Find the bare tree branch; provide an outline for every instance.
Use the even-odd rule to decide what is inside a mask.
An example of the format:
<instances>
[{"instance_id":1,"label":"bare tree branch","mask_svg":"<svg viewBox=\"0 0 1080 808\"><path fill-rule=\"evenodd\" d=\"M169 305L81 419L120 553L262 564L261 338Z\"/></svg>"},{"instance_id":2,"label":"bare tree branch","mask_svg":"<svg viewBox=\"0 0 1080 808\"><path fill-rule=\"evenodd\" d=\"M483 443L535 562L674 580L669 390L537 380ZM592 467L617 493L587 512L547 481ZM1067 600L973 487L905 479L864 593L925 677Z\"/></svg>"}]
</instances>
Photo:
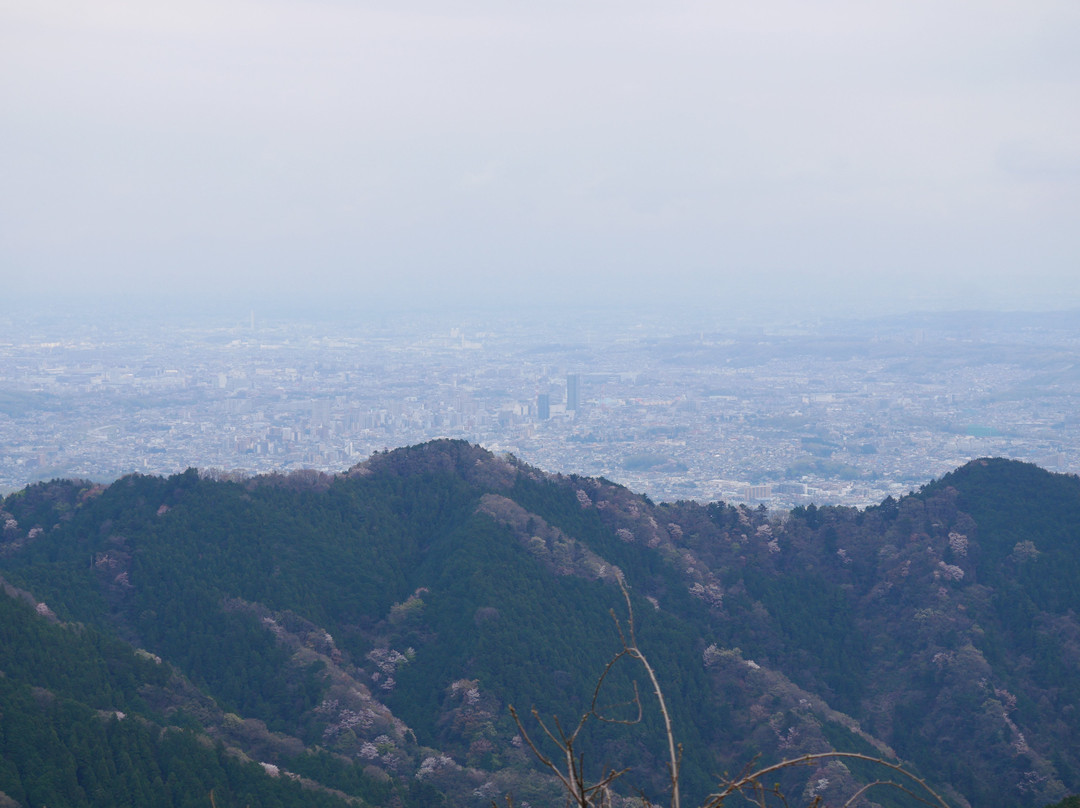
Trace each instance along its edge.
<instances>
[{"instance_id":1,"label":"bare tree branch","mask_svg":"<svg viewBox=\"0 0 1080 808\"><path fill-rule=\"evenodd\" d=\"M557 716L552 716L555 732L542 720L534 707L532 715L550 741L558 748L563 762L559 766L542 751L526 730L515 708L511 706L510 712L524 741L540 763L556 776L566 790L570 803L580 808L611 808L613 783L628 772L628 768L618 770L605 767L597 781L589 785L584 772L584 756L576 750L578 737L592 719L602 722L627 725L641 723L644 707L635 681L633 699L604 708L599 707L601 691L615 665L624 658L637 662L644 669L663 718L669 758L667 764L670 788L670 808L681 808L680 785L682 746L676 743L669 710L656 672L637 643L632 602L624 581L620 576L619 583L627 609L625 626L612 609L611 615L622 647L605 665L596 682L589 708L569 735L563 728ZM880 779L862 786L844 804L843 808L850 808L871 789L878 786L894 788L929 806L949 808L944 799L923 780L905 769L898 763L860 753L832 752L806 754L756 769L756 756L735 779L720 779L720 790L708 796L699 808L722 808L726 799L736 795L761 808L767 808L770 800L784 808L789 804L778 783L768 790L763 784L770 775L788 768L811 765L826 760L856 759L871 762L894 772L901 780ZM615 718L610 711L634 705L637 715L631 719ZM812 795L809 808L822 806L821 795ZM646 808L654 807L640 790L639 795ZM508 798L508 807L513 808L512 801Z\"/></svg>"},{"instance_id":2,"label":"bare tree branch","mask_svg":"<svg viewBox=\"0 0 1080 808\"><path fill-rule=\"evenodd\" d=\"M722 790L708 797L702 808L720 808L726 798L736 793L742 793L745 789L758 790L762 779L777 771L795 766L807 766L823 760L846 759L857 759L875 763L893 771L921 787L918 792L893 781L881 781L872 785L878 784L891 786L903 791L923 803L941 808L949 808L948 804L924 780L909 772L900 765L880 758L858 753L832 751L832 752L807 754L771 765L743 775L734 780L725 782Z\"/></svg>"}]
</instances>

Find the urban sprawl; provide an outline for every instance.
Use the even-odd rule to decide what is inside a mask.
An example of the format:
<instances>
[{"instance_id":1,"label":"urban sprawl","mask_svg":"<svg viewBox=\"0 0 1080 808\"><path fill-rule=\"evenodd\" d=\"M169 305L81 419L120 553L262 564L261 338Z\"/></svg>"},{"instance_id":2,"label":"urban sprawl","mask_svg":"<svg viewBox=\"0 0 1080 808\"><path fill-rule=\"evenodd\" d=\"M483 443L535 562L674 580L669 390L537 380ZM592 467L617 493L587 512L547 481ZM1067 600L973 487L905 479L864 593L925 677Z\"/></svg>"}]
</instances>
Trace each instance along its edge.
<instances>
[{"instance_id":1,"label":"urban sprawl","mask_svg":"<svg viewBox=\"0 0 1080 808\"><path fill-rule=\"evenodd\" d=\"M112 321L41 315L0 321L0 491L12 491L37 480L66 477L108 481L129 473L172 474L190 467L251 474L309 469L340 472L377 451L443 437L466 439L552 472L605 477L658 500L723 500L779 508L814 502L862 506L904 493L978 456L997 455L1028 460L1060 472L1080 468L1080 367L1075 367L1080 315L941 314L781 326L565 312L558 317L390 315L320 323L243 316L230 320L136 317Z\"/></svg>"}]
</instances>

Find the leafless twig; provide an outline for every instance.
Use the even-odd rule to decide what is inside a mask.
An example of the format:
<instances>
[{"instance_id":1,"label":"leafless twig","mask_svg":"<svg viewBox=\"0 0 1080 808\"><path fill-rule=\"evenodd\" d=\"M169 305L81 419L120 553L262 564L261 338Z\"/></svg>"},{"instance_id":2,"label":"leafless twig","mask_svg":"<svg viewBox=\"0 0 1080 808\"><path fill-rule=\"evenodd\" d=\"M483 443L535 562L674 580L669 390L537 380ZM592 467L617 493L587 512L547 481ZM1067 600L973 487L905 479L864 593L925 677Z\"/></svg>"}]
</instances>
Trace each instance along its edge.
<instances>
[{"instance_id":1,"label":"leafless twig","mask_svg":"<svg viewBox=\"0 0 1080 808\"><path fill-rule=\"evenodd\" d=\"M891 770L910 783L917 785L917 789L893 780L879 780L863 786L845 803L845 808L853 804L856 799L872 787L880 785L895 788L911 796L922 803L940 808L949 808L948 804L924 780L909 772L900 765L881 758L858 753L833 751L829 752L808 754L782 761L741 775L736 779L723 782L723 788L718 792L709 796L701 808L721 808L726 798L738 793L745 797L748 791L754 795L753 802L765 808L762 780L780 770L796 766L810 765L823 760L850 759L862 760L877 764Z\"/></svg>"},{"instance_id":2,"label":"leafless twig","mask_svg":"<svg viewBox=\"0 0 1080 808\"><path fill-rule=\"evenodd\" d=\"M602 688L613 668L623 658L634 660L645 670L663 718L669 757L670 808L681 808L680 788L681 745L676 743L669 710L655 671L637 643L632 603L624 581L620 578L619 583L627 608L625 626L615 613L611 612L622 647L604 667L596 683L589 708L580 718L572 732L566 733L557 717L552 718L553 731L534 708L531 715L559 752L560 763L553 761L529 735L515 708L511 706L510 710L521 736L539 762L558 778L567 792L570 803L580 808L608 808L612 803L612 784L630 769L604 768L599 779L590 784L585 777L583 755L577 751L577 742L580 734L591 720L628 725L641 723L643 711L636 681L632 700L613 707L633 706L636 710L635 718L622 719L610 715L612 708L600 709L599 701ZM864 754L834 751L804 755L755 769L756 759L750 762L735 779L721 779L719 790L706 798L700 808L722 808L726 799L736 795L761 808L768 808L768 802L787 808L788 803L778 784L768 789L764 784L770 775L787 768L812 765L821 761L851 759L871 762L892 771L897 779L880 779L862 786L844 804L843 808L851 808L867 791L878 786L894 788L929 806L949 808L945 800L922 779L904 769L900 764ZM816 808L822 804L821 796L812 796L809 808ZM651 808L652 804L641 794L643 803Z\"/></svg>"}]
</instances>

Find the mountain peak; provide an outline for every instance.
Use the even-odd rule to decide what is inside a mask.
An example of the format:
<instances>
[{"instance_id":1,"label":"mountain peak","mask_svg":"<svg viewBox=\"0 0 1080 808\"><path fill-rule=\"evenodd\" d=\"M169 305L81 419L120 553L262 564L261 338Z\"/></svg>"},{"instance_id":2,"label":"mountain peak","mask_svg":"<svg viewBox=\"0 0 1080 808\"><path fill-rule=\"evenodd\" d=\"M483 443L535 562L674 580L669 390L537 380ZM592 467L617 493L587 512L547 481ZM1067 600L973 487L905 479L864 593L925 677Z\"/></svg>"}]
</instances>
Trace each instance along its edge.
<instances>
[{"instance_id":1,"label":"mountain peak","mask_svg":"<svg viewBox=\"0 0 1080 808\"><path fill-rule=\"evenodd\" d=\"M874 509L807 508L781 514L718 503L655 503L606 480L550 474L463 441L444 439L381 453L335 477L302 473L239 484L189 472L172 478L127 477L102 490L58 481L12 495L1 503L0 573L27 596L9 618L36 631L0 644L0 732L45 690L157 725L219 740L249 757L361 798L366 804L467 808L512 792L518 803L557 804L564 796L532 766L507 706L568 719L582 714L620 641L609 614L623 605L610 583L624 580L632 598L636 637L657 670L684 750L682 778L687 805L716 787L715 771L739 771L755 754L774 761L830 748L876 755L890 748L945 790L951 803L1036 808L1080 788L1080 682L1080 603L1079 480L999 457L974 460L910 496ZM656 801L666 787L662 740L648 702L642 726L607 726L581 748L590 761L633 767L633 783ZM810 787L842 804L855 782L824 767L786 772L783 789L796 797ZM621 668L604 675L605 703L633 698L632 673ZM53 664L36 651L47 639L56 654L86 657L86 666ZM22 775L0 765L0 793L25 792ZM92 637L64 627L77 623L112 640L104 661ZM45 602L66 626L51 626L34 609ZM55 794L49 804L82 804Z\"/></svg>"},{"instance_id":2,"label":"mountain peak","mask_svg":"<svg viewBox=\"0 0 1080 808\"><path fill-rule=\"evenodd\" d=\"M384 474L402 477L429 474L444 474L457 475L471 483L487 487L502 489L512 486L519 467L526 467L507 458L498 456L486 449L463 440L443 438L413 446L375 453L371 457L349 469L348 476L367 476L375 474Z\"/></svg>"}]
</instances>

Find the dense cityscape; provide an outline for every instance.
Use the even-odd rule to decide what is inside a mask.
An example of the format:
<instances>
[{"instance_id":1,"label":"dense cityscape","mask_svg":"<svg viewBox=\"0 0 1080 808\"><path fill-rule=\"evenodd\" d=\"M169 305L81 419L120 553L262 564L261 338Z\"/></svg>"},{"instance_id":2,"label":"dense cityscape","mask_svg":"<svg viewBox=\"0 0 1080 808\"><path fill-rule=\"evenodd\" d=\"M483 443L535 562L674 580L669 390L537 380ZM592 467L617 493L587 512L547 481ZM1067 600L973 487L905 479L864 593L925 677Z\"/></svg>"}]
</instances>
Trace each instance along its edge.
<instances>
[{"instance_id":1,"label":"dense cityscape","mask_svg":"<svg viewBox=\"0 0 1080 808\"><path fill-rule=\"evenodd\" d=\"M227 318L117 317L108 323L69 315L9 315L0 322L0 491L12 491L38 480L72 476L108 482L130 472L168 474L191 467L249 474L302 469L341 471L378 451L440 437L462 438L554 472L602 476L660 500L723 500L782 508L805 503L867 505L917 487L977 456L996 455L1031 461L1055 471L1080 471L1080 366L1076 365L1080 314L934 314L779 325L737 321L565 312L550 317L386 315L319 322L246 313Z\"/></svg>"}]
</instances>

